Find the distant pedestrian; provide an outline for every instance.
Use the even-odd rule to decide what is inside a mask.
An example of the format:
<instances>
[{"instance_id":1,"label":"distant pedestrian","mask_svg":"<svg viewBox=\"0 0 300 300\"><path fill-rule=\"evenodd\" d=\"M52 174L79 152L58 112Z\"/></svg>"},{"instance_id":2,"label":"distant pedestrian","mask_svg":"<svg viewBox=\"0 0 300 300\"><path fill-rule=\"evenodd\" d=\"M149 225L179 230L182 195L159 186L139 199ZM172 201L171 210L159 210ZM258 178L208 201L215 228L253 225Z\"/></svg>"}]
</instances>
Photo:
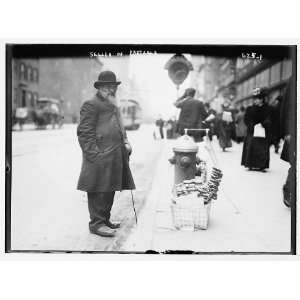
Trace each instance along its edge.
<instances>
[{"instance_id":1,"label":"distant pedestrian","mask_svg":"<svg viewBox=\"0 0 300 300\"><path fill-rule=\"evenodd\" d=\"M217 123L217 127L219 142L220 147L222 148L223 152L228 148L232 147L232 143L231 138L232 134L233 118L232 113L229 107L230 107L230 103L226 101L222 106L223 111L222 112L222 113L218 115Z\"/></svg>"},{"instance_id":2,"label":"distant pedestrian","mask_svg":"<svg viewBox=\"0 0 300 300\"><path fill-rule=\"evenodd\" d=\"M175 117L171 117L173 118L168 119L166 123L166 133L167 139L171 139L175 138L175 131L176 121Z\"/></svg>"},{"instance_id":3,"label":"distant pedestrian","mask_svg":"<svg viewBox=\"0 0 300 300\"><path fill-rule=\"evenodd\" d=\"M207 117L204 121L205 128L209 129L208 136L210 140L211 142L215 134L216 116L217 114L215 110L211 108L209 103L205 103L204 105L208 116Z\"/></svg>"},{"instance_id":4,"label":"distant pedestrian","mask_svg":"<svg viewBox=\"0 0 300 300\"><path fill-rule=\"evenodd\" d=\"M22 132L23 128L23 127L28 117L28 108L26 107L18 107L16 110L15 116L16 116L17 123L19 124L19 127Z\"/></svg>"},{"instance_id":5,"label":"distant pedestrian","mask_svg":"<svg viewBox=\"0 0 300 300\"><path fill-rule=\"evenodd\" d=\"M196 90L192 88L187 88L183 95L176 100L174 104L176 107L181 109L177 125L177 131L180 135L184 135L184 129L204 129L203 121L206 119L207 115L204 105L202 102L194 98ZM203 133L189 131L188 134L194 137L195 141L198 142L202 141Z\"/></svg>"},{"instance_id":6,"label":"distant pedestrian","mask_svg":"<svg viewBox=\"0 0 300 300\"><path fill-rule=\"evenodd\" d=\"M120 223L112 223L110 220L110 214L114 199L115 191L136 189L129 166L129 157L131 153L131 147L128 141L127 136L122 123L115 97L118 85L122 82L116 80L116 75L110 71L104 71L99 74L98 81L94 82L94 87L98 89L97 93L91 100L87 101L82 105L80 113L80 121L77 129L77 133L80 146L82 150L83 158L80 176L78 183L78 189L87 192L88 201L88 205L90 216L89 229L91 233L102 236L111 237L115 236L115 229L120 227Z\"/></svg>"},{"instance_id":7,"label":"distant pedestrian","mask_svg":"<svg viewBox=\"0 0 300 300\"><path fill-rule=\"evenodd\" d=\"M159 115L158 118L155 123L159 130L160 138L163 139L164 139L164 125L165 123L161 115Z\"/></svg>"},{"instance_id":8,"label":"distant pedestrian","mask_svg":"<svg viewBox=\"0 0 300 300\"><path fill-rule=\"evenodd\" d=\"M270 145L271 127L271 117L270 108L266 101L268 92L266 88L256 88L253 92L254 102L253 106L247 107L245 115L244 120L247 127L247 135L243 147L242 160L241 164L248 168L251 170L258 170L264 172L269 166L270 156L269 149Z\"/></svg>"},{"instance_id":9,"label":"distant pedestrian","mask_svg":"<svg viewBox=\"0 0 300 300\"><path fill-rule=\"evenodd\" d=\"M246 135L247 131L247 127L244 121L245 111L245 110L244 106L242 106L239 111L236 115L235 121L236 125L236 139L237 143L241 143L244 139Z\"/></svg>"}]
</instances>

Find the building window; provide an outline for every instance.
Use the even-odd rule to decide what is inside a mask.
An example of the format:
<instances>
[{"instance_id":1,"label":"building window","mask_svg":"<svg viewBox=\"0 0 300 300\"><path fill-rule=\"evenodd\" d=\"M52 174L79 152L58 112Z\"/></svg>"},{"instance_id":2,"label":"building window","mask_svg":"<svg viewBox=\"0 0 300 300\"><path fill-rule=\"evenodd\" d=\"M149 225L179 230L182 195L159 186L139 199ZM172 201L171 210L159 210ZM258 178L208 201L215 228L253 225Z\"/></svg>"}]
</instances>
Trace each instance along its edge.
<instances>
[{"instance_id":1,"label":"building window","mask_svg":"<svg viewBox=\"0 0 300 300\"><path fill-rule=\"evenodd\" d=\"M244 96L248 96L249 94L249 80L246 80L244 83Z\"/></svg>"},{"instance_id":2,"label":"building window","mask_svg":"<svg viewBox=\"0 0 300 300\"><path fill-rule=\"evenodd\" d=\"M249 81L249 94L252 94L253 90L255 87L255 77L252 77Z\"/></svg>"},{"instance_id":3,"label":"building window","mask_svg":"<svg viewBox=\"0 0 300 300\"><path fill-rule=\"evenodd\" d=\"M28 66L27 69L27 77L28 81L34 82L32 81L34 81L33 74L33 70L31 66Z\"/></svg>"},{"instance_id":4,"label":"building window","mask_svg":"<svg viewBox=\"0 0 300 300\"><path fill-rule=\"evenodd\" d=\"M281 64L280 62L276 64L271 67L270 76L270 85L276 84L276 83L280 81L280 76Z\"/></svg>"},{"instance_id":5,"label":"building window","mask_svg":"<svg viewBox=\"0 0 300 300\"><path fill-rule=\"evenodd\" d=\"M270 69L267 69L261 73L261 87L268 87L269 85L269 74Z\"/></svg>"},{"instance_id":6,"label":"building window","mask_svg":"<svg viewBox=\"0 0 300 300\"><path fill-rule=\"evenodd\" d=\"M34 82L38 82L39 80L39 78L38 69L34 68L33 71L33 80Z\"/></svg>"},{"instance_id":7,"label":"building window","mask_svg":"<svg viewBox=\"0 0 300 300\"><path fill-rule=\"evenodd\" d=\"M255 87L261 87L261 85L262 73L260 73L256 75L255 80Z\"/></svg>"},{"instance_id":8,"label":"building window","mask_svg":"<svg viewBox=\"0 0 300 300\"><path fill-rule=\"evenodd\" d=\"M292 74L292 64L291 60L285 60L283 61L282 72L282 80L287 80Z\"/></svg>"},{"instance_id":9,"label":"building window","mask_svg":"<svg viewBox=\"0 0 300 300\"><path fill-rule=\"evenodd\" d=\"M26 78L26 68L24 63L21 63L20 66L20 79L22 80Z\"/></svg>"}]
</instances>

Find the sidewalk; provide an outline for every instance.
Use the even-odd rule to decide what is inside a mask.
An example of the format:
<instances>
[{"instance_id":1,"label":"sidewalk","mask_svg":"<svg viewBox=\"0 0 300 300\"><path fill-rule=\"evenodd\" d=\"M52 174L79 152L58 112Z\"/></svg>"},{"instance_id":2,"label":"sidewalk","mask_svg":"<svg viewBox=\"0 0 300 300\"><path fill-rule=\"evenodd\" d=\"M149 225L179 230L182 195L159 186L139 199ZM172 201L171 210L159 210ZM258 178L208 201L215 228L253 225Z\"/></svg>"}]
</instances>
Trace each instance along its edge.
<instances>
[{"instance_id":1,"label":"sidewalk","mask_svg":"<svg viewBox=\"0 0 300 300\"><path fill-rule=\"evenodd\" d=\"M190 250L199 252L290 252L290 231L291 227L290 210L283 206L281 189L287 174L288 164L280 160L279 156L271 148L271 159L270 168L267 173L253 172L248 171L240 165L242 145L235 144L226 152L222 153L216 140L212 143L219 160L224 176L222 181L217 200L212 203L209 227L205 230L191 232L174 230L170 208L174 171L174 166L167 161L172 155L172 147L175 141L166 140L155 175L151 191L144 207L139 216L139 222L122 248L123 251L143 252L147 250L152 250L162 252L168 250ZM201 142L198 155L210 163L208 154Z\"/></svg>"}]
</instances>

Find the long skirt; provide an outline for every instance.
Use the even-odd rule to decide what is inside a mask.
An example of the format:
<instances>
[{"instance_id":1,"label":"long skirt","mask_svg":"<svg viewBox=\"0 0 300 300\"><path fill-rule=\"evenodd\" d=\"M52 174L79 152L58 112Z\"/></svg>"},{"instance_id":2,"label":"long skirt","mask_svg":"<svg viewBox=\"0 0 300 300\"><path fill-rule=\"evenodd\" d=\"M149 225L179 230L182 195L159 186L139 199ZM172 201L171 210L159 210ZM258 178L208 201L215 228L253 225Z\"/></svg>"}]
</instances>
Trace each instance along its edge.
<instances>
[{"instance_id":1,"label":"long skirt","mask_svg":"<svg viewBox=\"0 0 300 300\"><path fill-rule=\"evenodd\" d=\"M221 124L219 127L219 144L222 149L229 148L227 147L232 147L232 143L231 139L232 127L231 128L230 124Z\"/></svg>"},{"instance_id":2,"label":"long skirt","mask_svg":"<svg viewBox=\"0 0 300 300\"><path fill-rule=\"evenodd\" d=\"M248 135L245 140L243 147L242 157L242 161L241 164L249 168L255 168L262 169L269 168L270 155L269 148L269 144L266 138L260 137L256 137L250 136Z\"/></svg>"}]
</instances>

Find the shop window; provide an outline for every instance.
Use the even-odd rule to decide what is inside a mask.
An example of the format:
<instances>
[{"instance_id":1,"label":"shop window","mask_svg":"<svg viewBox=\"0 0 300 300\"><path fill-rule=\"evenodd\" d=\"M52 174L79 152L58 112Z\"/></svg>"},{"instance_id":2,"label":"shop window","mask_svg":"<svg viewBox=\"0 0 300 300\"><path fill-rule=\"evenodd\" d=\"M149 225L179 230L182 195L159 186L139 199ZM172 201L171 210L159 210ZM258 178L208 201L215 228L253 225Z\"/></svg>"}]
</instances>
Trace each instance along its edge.
<instances>
[{"instance_id":1,"label":"shop window","mask_svg":"<svg viewBox=\"0 0 300 300\"><path fill-rule=\"evenodd\" d=\"M261 87L261 83L262 73L260 73L256 75L255 80L255 87Z\"/></svg>"},{"instance_id":2,"label":"shop window","mask_svg":"<svg viewBox=\"0 0 300 300\"><path fill-rule=\"evenodd\" d=\"M261 87L268 87L269 85L269 77L270 69L266 69L266 70L262 72L261 85Z\"/></svg>"},{"instance_id":3,"label":"shop window","mask_svg":"<svg viewBox=\"0 0 300 300\"><path fill-rule=\"evenodd\" d=\"M281 64L280 62L276 64L271 67L270 76L270 83L271 85L275 84L280 81L280 76Z\"/></svg>"},{"instance_id":4,"label":"shop window","mask_svg":"<svg viewBox=\"0 0 300 300\"><path fill-rule=\"evenodd\" d=\"M244 96L248 96L249 94L249 80L247 80L246 82L245 80L244 86L245 84L244 91Z\"/></svg>"},{"instance_id":5,"label":"shop window","mask_svg":"<svg viewBox=\"0 0 300 300\"><path fill-rule=\"evenodd\" d=\"M291 60L286 60L283 62L282 71L282 80L287 80L292 74L292 64Z\"/></svg>"},{"instance_id":6,"label":"shop window","mask_svg":"<svg viewBox=\"0 0 300 300\"><path fill-rule=\"evenodd\" d=\"M249 94L251 94L252 93L254 88L255 88L255 77L252 77L249 81Z\"/></svg>"}]
</instances>

